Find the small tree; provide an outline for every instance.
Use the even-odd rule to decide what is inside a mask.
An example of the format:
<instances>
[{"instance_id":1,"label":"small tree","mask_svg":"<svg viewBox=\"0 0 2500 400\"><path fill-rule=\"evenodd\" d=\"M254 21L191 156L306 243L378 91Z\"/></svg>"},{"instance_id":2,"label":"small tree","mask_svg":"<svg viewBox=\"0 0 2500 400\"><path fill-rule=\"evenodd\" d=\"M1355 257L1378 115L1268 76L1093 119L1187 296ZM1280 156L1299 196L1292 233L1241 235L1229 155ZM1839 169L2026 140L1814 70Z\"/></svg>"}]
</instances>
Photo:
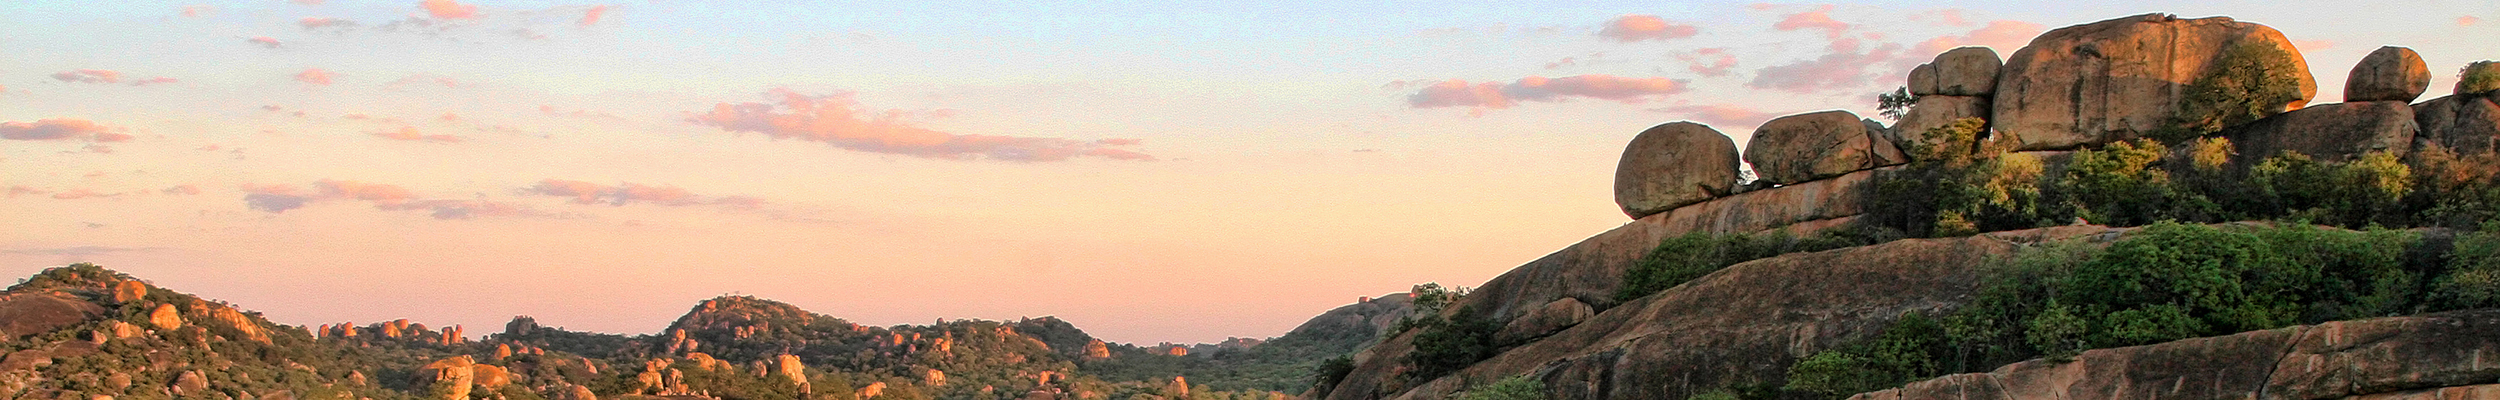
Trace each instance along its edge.
<instances>
[{"instance_id":1,"label":"small tree","mask_svg":"<svg viewBox=\"0 0 2500 400\"><path fill-rule=\"evenodd\" d=\"M1905 87L1899 87L1895 91L1878 94L1878 103L1880 114L1888 119L1897 121L1906 115L1907 110L1915 104L1920 97L1907 91Z\"/></svg>"}]
</instances>

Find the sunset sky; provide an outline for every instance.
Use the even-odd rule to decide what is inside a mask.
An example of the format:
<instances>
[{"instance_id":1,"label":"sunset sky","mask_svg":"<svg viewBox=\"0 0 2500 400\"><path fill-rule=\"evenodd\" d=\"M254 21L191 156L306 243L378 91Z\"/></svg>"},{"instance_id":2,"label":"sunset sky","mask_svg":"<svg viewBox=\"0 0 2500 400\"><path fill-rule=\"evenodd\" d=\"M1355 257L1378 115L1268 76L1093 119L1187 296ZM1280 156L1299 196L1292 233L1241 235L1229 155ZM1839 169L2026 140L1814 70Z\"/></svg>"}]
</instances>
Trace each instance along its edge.
<instances>
[{"instance_id":1,"label":"sunset sky","mask_svg":"<svg viewBox=\"0 0 2500 400\"><path fill-rule=\"evenodd\" d=\"M1275 336L1324 310L1426 281L1471 287L1520 264L1628 221L1611 201L1613 170L1622 147L1640 129L1679 119L1709 123L1743 143L1752 127L1777 115L1838 108L1874 116L1874 93L1898 87L1909 68L1952 46L1990 46L2007 55L2046 29L2150 12L2233 17L2279 28L2298 44L2319 81L2318 103L2339 102L2347 70L2382 44L2415 48L2436 75L2426 99L2447 94L2466 62L2500 57L2500 2L2453 1L1885 2L1802 4L1687 2L999 2L251 0L206 3L143 1L23 2L0 8L0 275L22 277L45 267L86 260L298 325L407 319L490 334L515 314L575 330L651 334L705 297L749 293L871 325L1055 315L1107 340L1147 344Z\"/></svg>"}]
</instances>

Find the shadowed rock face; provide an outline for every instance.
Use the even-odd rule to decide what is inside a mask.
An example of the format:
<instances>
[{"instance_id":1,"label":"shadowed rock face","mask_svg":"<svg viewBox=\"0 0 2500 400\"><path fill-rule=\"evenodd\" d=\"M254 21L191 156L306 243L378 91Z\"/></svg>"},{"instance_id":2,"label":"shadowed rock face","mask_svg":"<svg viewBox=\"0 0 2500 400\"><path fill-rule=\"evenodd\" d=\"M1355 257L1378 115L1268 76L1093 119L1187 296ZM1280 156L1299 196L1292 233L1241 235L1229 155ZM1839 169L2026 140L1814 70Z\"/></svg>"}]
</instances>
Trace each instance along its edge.
<instances>
[{"instance_id":1,"label":"shadowed rock face","mask_svg":"<svg viewBox=\"0 0 2500 400\"><path fill-rule=\"evenodd\" d=\"M1953 375L1915 383L1900 388L1857 395L1852 400L1931 399L2048 399L2245 398L2271 399L2402 398L2495 398L2474 396L2500 395L2500 388L2485 384L2500 378L2500 363L2485 362L2486 354L2500 354L2500 310L2487 309L2416 316L2337 322L2141 346L2087 351L2070 362L2035 360L2006 366L1987 373Z\"/></svg>"},{"instance_id":2,"label":"shadowed rock face","mask_svg":"<svg viewBox=\"0 0 2500 400\"><path fill-rule=\"evenodd\" d=\"M1326 399L1445 398L1468 382L1483 382L1526 373L1545 382L1556 399L1678 399L1739 383L1776 382L1798 358L1874 334L1904 311L1940 312L1958 307L1976 290L1980 269L1991 256L2012 253L2015 243L2097 235L2113 237L2116 230L2097 227L2061 227L1945 239L1918 239L1822 252L1794 254L1738 264L1680 286L1610 308L1585 321L1540 340L1516 347L1450 376L1408 387L1396 382L1396 361L1411 351L1411 334L1395 337L1358 358L1358 368Z\"/></svg>"},{"instance_id":3,"label":"shadowed rock face","mask_svg":"<svg viewBox=\"0 0 2500 400\"><path fill-rule=\"evenodd\" d=\"M1883 134L1880 129L1869 129L1861 118L1849 112L1836 110L1781 117L1768 121L1754 132L1744 151L1744 159L1752 164L1761 180L1775 184L1787 185L1834 177L1858 171L1905 163L1907 158Z\"/></svg>"},{"instance_id":4,"label":"shadowed rock face","mask_svg":"<svg viewBox=\"0 0 2500 400\"><path fill-rule=\"evenodd\" d=\"M1708 126L1689 122L1675 122L1656 126L1642 132L1627 146L1618 165L1615 184L1616 201L1626 214L1636 219L1728 194L1737 182L1738 156L1732 139Z\"/></svg>"},{"instance_id":5,"label":"shadowed rock face","mask_svg":"<svg viewBox=\"0 0 2500 400\"><path fill-rule=\"evenodd\" d=\"M2413 147L2417 124L2411 107L2403 102L2381 101L2317 105L2270 117L2226 131L2223 136L2231 140L2242 159L2237 165L2255 165L2258 160L2286 151L2296 151L2324 161L2339 161L2348 160L2370 152L2382 151L2404 156Z\"/></svg>"},{"instance_id":6,"label":"shadowed rock face","mask_svg":"<svg viewBox=\"0 0 2500 400\"><path fill-rule=\"evenodd\" d=\"M2025 140L2022 150L2053 150L2130 139L2166 128L2172 124L2184 95L2184 87L2206 76L2225 50L2240 44L2272 46L2290 54L2297 69L2301 95L2295 105L2304 103L2315 94L2315 83L2299 53L2281 33L2269 27L2222 17L2183 19L2161 14L2147 14L2058 29L2041 35L2008 58L1998 78L1991 121L1997 130L2014 132Z\"/></svg>"},{"instance_id":7,"label":"shadowed rock face","mask_svg":"<svg viewBox=\"0 0 2500 400\"><path fill-rule=\"evenodd\" d=\"M2492 98L2481 96L2447 96L2414 105L2413 109L2417 124L2416 147L2428 145L2438 145L2464 156L2488 153L2498 150L2494 136L2500 136L2500 104L2495 104Z\"/></svg>"},{"instance_id":8,"label":"shadowed rock face","mask_svg":"<svg viewBox=\"0 0 2500 400\"><path fill-rule=\"evenodd\" d=\"M67 295L52 293L21 293L0 295L0 339L13 339L48 332L100 316L106 310L90 302Z\"/></svg>"},{"instance_id":9,"label":"shadowed rock face","mask_svg":"<svg viewBox=\"0 0 2500 400\"><path fill-rule=\"evenodd\" d=\"M1915 104L1896 124L1890 132L1890 136L1905 151L1922 144L1929 144L1924 136L1925 131L1950 125L1961 118L1979 118L1984 120L1990 116L1991 104L1987 97L1930 95L1920 97Z\"/></svg>"},{"instance_id":10,"label":"shadowed rock face","mask_svg":"<svg viewBox=\"0 0 2500 400\"><path fill-rule=\"evenodd\" d=\"M2345 90L2346 102L2386 101L2411 102L2427 90L2431 76L2426 64L2416 52L2404 47L2386 46L2375 50L2359 62L2349 74Z\"/></svg>"}]
</instances>

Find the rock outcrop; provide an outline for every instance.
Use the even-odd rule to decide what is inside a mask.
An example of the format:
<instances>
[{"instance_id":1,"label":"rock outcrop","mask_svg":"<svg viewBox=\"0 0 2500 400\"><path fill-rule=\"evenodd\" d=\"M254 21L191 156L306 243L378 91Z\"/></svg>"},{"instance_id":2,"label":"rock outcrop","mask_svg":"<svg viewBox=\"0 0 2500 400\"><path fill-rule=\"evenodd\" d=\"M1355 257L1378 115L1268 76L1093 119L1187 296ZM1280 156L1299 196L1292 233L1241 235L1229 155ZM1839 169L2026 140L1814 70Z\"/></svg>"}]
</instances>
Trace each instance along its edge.
<instances>
[{"instance_id":1,"label":"rock outcrop","mask_svg":"<svg viewBox=\"0 0 2500 400\"><path fill-rule=\"evenodd\" d=\"M2237 165L2255 165L2256 161L2286 151L2296 151L2323 161L2344 161L2372 152L2388 152L2402 157L2413 148L2417 127L2416 119L2411 106L2397 100L2317 105L2277 115L2225 131L2222 136L2230 139L2242 159Z\"/></svg>"},{"instance_id":2,"label":"rock outcrop","mask_svg":"<svg viewBox=\"0 0 2500 400\"><path fill-rule=\"evenodd\" d=\"M1649 216L1591 237L1516 268L1483 284L1452 308L1473 307L1490 312L1497 321L1507 321L1531 309L1561 298L1573 298L1601 310L1614 306L1613 294L1622 283L1622 275L1640 256L1665 238L1690 233L1756 233L1779 230L1802 235L1844 224L1863 212L1867 185L1881 170L1872 170L1788 186L1750 191Z\"/></svg>"},{"instance_id":3,"label":"rock outcrop","mask_svg":"<svg viewBox=\"0 0 2500 400\"><path fill-rule=\"evenodd\" d=\"M2500 62L2488 61L2480 61L2468 65L2461 70L2460 75L2462 79L2456 84L2453 94L2458 95L2481 95L2488 96L2500 92Z\"/></svg>"},{"instance_id":4,"label":"rock outcrop","mask_svg":"<svg viewBox=\"0 0 2500 400\"><path fill-rule=\"evenodd\" d=\"M1738 181L1739 159L1735 145L1729 137L1707 126L1689 122L1675 122L1655 126L1638 134L1624 150L1616 171L1615 198L1623 212L1635 219L1728 194Z\"/></svg>"},{"instance_id":5,"label":"rock outcrop","mask_svg":"<svg viewBox=\"0 0 2500 400\"><path fill-rule=\"evenodd\" d=\"M1856 395L1852 400L1933 399L2079 399L2215 398L2310 399L2364 398L2485 399L2477 394L2500 395L2490 382L2500 379L2500 364L2483 361L2486 354L2500 354L2500 341L2493 341L2493 332L2500 332L2500 310L2489 309L2414 316L2336 322L2140 346L2087 351L2068 362L2036 360L2001 367L1989 373L1960 374L1914 383L1901 388Z\"/></svg>"},{"instance_id":6,"label":"rock outcrop","mask_svg":"<svg viewBox=\"0 0 2500 400\"><path fill-rule=\"evenodd\" d=\"M185 322L177 308L170 304L161 304L150 312L149 322L161 330L170 330L179 328L184 326Z\"/></svg>"},{"instance_id":7,"label":"rock outcrop","mask_svg":"<svg viewBox=\"0 0 2500 400\"><path fill-rule=\"evenodd\" d=\"M1573 298L1563 298L1555 300L1514 319L1504 326L1495 336L1497 342L1516 343L1548 335L1584 322L1595 315L1594 308Z\"/></svg>"},{"instance_id":8,"label":"rock outcrop","mask_svg":"<svg viewBox=\"0 0 2500 400\"><path fill-rule=\"evenodd\" d=\"M2452 95L2412 105L2418 128L2416 136L2416 148L2435 145L2452 151L2461 156L2488 154L2500 149L2496 144L2500 144L2495 138L2500 136L2500 104L2495 104L2493 97Z\"/></svg>"},{"instance_id":9,"label":"rock outcrop","mask_svg":"<svg viewBox=\"0 0 2500 400\"><path fill-rule=\"evenodd\" d=\"M2386 46L2378 49L2363 58L2350 73L2345 88L2345 102L2395 101L2409 103L2416 99L2427 90L2431 76L2427 65L2416 52L2408 48L2392 46Z\"/></svg>"},{"instance_id":10,"label":"rock outcrop","mask_svg":"<svg viewBox=\"0 0 2500 400\"><path fill-rule=\"evenodd\" d=\"M57 293L19 293L15 294L0 294L0 340L12 339L44 333L99 317L106 312L104 308L83 300Z\"/></svg>"},{"instance_id":11,"label":"rock outcrop","mask_svg":"<svg viewBox=\"0 0 2500 400\"><path fill-rule=\"evenodd\" d=\"M114 285L112 302L118 304L123 303L127 303L143 299L149 293L150 289L148 285L142 282L135 280L125 280Z\"/></svg>"},{"instance_id":12,"label":"rock outcrop","mask_svg":"<svg viewBox=\"0 0 2500 400\"><path fill-rule=\"evenodd\" d=\"M1937 56L1931 63L1935 69L1937 90L1921 95L1972 96L1990 96L1994 94L2003 62L1992 48L1972 46L1952 49Z\"/></svg>"},{"instance_id":13,"label":"rock outcrop","mask_svg":"<svg viewBox=\"0 0 2500 400\"><path fill-rule=\"evenodd\" d=\"M1777 381L1795 359L1872 335L1906 311L1939 312L1957 307L1975 291L1981 269L1990 258L2012 253L2017 243L2099 235L2114 237L2115 230L2097 227L2060 227L1942 239L1914 239L1822 252L1793 254L1738 264L1665 291L1604 310L1588 321L1504 352L1447 377L1409 387L1399 385L1397 361L1412 349L1413 333L1392 338L1357 357L1357 368L1325 398L1335 400L1447 398L1467 382L1484 382L1525 374L1544 382L1556 399L1678 399L1743 383Z\"/></svg>"},{"instance_id":14,"label":"rock outcrop","mask_svg":"<svg viewBox=\"0 0 2500 400\"><path fill-rule=\"evenodd\" d=\"M1760 180L1774 184L1786 185L1839 176L1853 172L1906 163L1906 156L1878 129L1869 129L1863 119L1850 112L1835 110L1781 117L1769 121L1755 130L1744 151L1744 159L1751 163Z\"/></svg>"},{"instance_id":15,"label":"rock outcrop","mask_svg":"<svg viewBox=\"0 0 2500 400\"><path fill-rule=\"evenodd\" d=\"M2235 21L2227 17L2184 19L2162 14L2147 14L2051 30L2009 56L1998 79L1992 123L1998 131L2012 131L2024 139L2022 150L2055 150L2128 139L2172 128L2186 94L2184 88L2208 76L2226 50L2242 45L2270 47L2291 54L2289 62L2297 66L2300 97L2285 107L2305 103L2315 95L2315 83L2299 53L2281 33L2263 25Z\"/></svg>"},{"instance_id":16,"label":"rock outcrop","mask_svg":"<svg viewBox=\"0 0 2500 400\"><path fill-rule=\"evenodd\" d=\"M775 356L774 374L791 381L795 384L807 384L808 380L805 371L805 366L798 356L787 354Z\"/></svg>"},{"instance_id":17,"label":"rock outcrop","mask_svg":"<svg viewBox=\"0 0 2500 400\"><path fill-rule=\"evenodd\" d=\"M426 388L428 398L447 400L466 400L474 382L476 362L469 356L456 356L429 363L416 372L422 386Z\"/></svg>"}]
</instances>

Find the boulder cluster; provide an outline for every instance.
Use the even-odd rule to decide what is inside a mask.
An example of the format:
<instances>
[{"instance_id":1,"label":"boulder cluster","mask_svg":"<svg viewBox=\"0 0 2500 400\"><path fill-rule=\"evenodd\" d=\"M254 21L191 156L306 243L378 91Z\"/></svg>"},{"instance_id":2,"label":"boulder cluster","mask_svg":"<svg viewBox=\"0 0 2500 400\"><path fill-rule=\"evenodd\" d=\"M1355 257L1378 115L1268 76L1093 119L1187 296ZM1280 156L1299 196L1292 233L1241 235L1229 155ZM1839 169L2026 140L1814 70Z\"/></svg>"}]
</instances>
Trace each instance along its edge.
<instances>
[{"instance_id":1,"label":"boulder cluster","mask_svg":"<svg viewBox=\"0 0 2500 400\"><path fill-rule=\"evenodd\" d=\"M2163 14L2147 14L2052 30L2004 59L1987 47L1954 48L1909 71L1906 88L1916 99L1891 127L1840 110L1777 117L1756 128L1740 156L1733 140L1711 127L1694 122L1671 122L1647 129L1630 140L1615 174L1616 202L1628 216L1682 232L1745 233L1779 229L1802 231L1838 226L1861 213L1858 173L1907 163L1934 144L1925 133L1965 121L1980 120L1982 136L1989 141L2010 141L2014 150L2056 152L2163 135L2214 135L2231 139L2241 157L2265 157L2292 150L2325 161L2339 161L2378 151L2401 156L2433 146L2461 157L2500 152L2499 62L2467 65L2453 95L2413 104L2427 89L2432 71L2412 49L2389 46L2372 52L2349 72L2343 103L2307 105L2318 88L2299 52L2282 33L2265 26L2224 17L2185 19ZM2243 93L2255 114L2235 119L2196 115L2219 92ZM2238 77L2251 65L2278 65L2256 78ZM1751 164L1755 177L1740 182L1740 164ZM2199 131L2196 127L2217 122L2219 131Z\"/></svg>"}]
</instances>

